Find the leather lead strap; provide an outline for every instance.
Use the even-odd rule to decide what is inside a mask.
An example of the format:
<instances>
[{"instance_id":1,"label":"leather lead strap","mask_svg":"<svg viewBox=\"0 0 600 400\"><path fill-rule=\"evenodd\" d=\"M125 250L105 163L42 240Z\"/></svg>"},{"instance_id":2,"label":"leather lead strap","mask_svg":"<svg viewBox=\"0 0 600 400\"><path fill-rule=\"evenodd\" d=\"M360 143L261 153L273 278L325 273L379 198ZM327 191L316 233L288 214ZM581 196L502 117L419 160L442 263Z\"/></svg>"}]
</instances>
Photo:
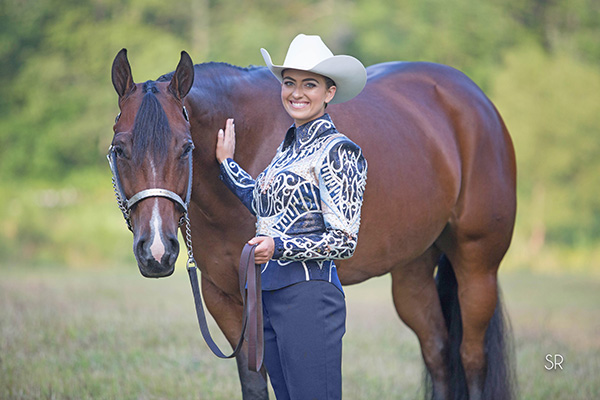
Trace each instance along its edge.
<instances>
[{"instance_id":1,"label":"leather lead strap","mask_svg":"<svg viewBox=\"0 0 600 400\"><path fill-rule=\"evenodd\" d=\"M237 344L231 355L225 355L213 340L208 327L200 293L196 266L188 268L188 272L192 288L199 327L203 337L212 352L219 358L232 358L239 354L246 336L248 342L248 368L253 371L259 371L262 365L264 352L263 327L261 280L260 266L255 265L254 253L256 245L253 246L246 244L242 252L239 270L239 281L243 304L243 319L242 330ZM249 288L246 290L246 283Z\"/></svg>"},{"instance_id":2,"label":"leather lead strap","mask_svg":"<svg viewBox=\"0 0 600 400\"><path fill-rule=\"evenodd\" d=\"M247 262L248 301L247 305L248 309L248 324L247 328L248 350L248 366L251 371L259 371L263 360L263 323L261 281L261 271L255 263L254 256L255 246L250 247L247 244L242 254L242 261L246 251L250 252Z\"/></svg>"}]
</instances>

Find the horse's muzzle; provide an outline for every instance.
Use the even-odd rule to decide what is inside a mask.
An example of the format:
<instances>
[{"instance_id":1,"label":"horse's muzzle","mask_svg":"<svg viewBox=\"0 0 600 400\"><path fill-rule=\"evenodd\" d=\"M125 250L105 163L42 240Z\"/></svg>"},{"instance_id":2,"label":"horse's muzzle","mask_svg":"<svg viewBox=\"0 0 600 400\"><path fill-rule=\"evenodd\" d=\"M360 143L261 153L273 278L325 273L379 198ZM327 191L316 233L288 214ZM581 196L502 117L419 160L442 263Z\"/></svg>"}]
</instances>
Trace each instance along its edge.
<instances>
[{"instance_id":1,"label":"horse's muzzle","mask_svg":"<svg viewBox=\"0 0 600 400\"><path fill-rule=\"evenodd\" d=\"M156 241L150 242L143 237L134 240L134 253L138 263L139 270L144 277L157 278L170 276L174 272L175 262L179 253L179 243L175 235L162 240L159 246L160 250L156 251Z\"/></svg>"},{"instance_id":2,"label":"horse's muzzle","mask_svg":"<svg viewBox=\"0 0 600 400\"><path fill-rule=\"evenodd\" d=\"M148 263L148 266L142 266L138 261L138 266L141 273L144 277L151 278L158 278L167 277L173 274L174 270L174 263L172 266L165 268L162 267L162 264L157 263L157 262L153 260Z\"/></svg>"}]
</instances>

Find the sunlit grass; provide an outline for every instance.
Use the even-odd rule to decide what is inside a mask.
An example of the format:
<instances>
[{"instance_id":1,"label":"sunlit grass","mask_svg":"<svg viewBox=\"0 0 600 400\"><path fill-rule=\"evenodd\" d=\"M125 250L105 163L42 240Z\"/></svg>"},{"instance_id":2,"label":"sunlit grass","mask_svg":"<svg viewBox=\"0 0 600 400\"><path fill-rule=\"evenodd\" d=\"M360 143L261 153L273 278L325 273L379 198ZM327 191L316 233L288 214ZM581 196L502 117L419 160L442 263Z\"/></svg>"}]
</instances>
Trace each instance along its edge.
<instances>
[{"instance_id":1,"label":"sunlit grass","mask_svg":"<svg viewBox=\"0 0 600 400\"><path fill-rule=\"evenodd\" d=\"M241 398L235 362L216 359L203 342L197 328L186 272L180 268L169 279L151 280L140 277L135 264L128 268L97 270L3 268L0 283L0 399L228 399ZM507 272L501 277L504 294L514 329L521 399L591 399L600 397L600 384L596 379L600 364L600 311L600 284L598 280L566 275L548 276L522 272ZM344 343L344 399L420 399L422 366L418 344L414 334L397 319L391 301L389 277L346 288L348 307L347 332ZM546 371L545 354L563 354L563 370Z\"/></svg>"}]
</instances>

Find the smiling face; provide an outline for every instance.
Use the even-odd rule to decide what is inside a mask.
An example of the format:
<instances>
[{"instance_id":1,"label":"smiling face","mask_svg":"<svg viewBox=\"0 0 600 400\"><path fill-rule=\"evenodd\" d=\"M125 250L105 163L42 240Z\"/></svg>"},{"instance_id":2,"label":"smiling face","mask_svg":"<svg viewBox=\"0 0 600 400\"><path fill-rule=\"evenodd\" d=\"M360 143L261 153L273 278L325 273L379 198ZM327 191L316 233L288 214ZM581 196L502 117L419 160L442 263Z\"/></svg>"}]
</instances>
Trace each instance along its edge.
<instances>
[{"instance_id":1,"label":"smiling face","mask_svg":"<svg viewBox=\"0 0 600 400\"><path fill-rule=\"evenodd\" d=\"M283 104L286 111L294 120L297 127L322 116L325 112L325 105L331 101L335 94L336 90L335 86L328 87L324 76L310 72L292 69L287 69L283 71L283 79L281 89L281 95Z\"/></svg>"}]
</instances>

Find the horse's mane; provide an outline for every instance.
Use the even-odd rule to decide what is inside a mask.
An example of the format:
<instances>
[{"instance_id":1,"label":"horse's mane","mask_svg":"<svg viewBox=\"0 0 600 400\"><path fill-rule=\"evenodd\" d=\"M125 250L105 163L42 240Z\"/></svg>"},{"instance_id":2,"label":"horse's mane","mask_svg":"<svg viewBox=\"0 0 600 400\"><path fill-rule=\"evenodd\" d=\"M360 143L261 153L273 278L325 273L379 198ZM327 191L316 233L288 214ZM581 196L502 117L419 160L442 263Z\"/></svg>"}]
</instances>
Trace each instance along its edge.
<instances>
[{"instance_id":1,"label":"horse's mane","mask_svg":"<svg viewBox=\"0 0 600 400\"><path fill-rule=\"evenodd\" d=\"M243 67L223 62L206 62L208 63L196 64L194 65L194 69L199 72L205 70L220 69L222 70L226 68L244 72L249 72L263 68L265 68L261 66L251 65L247 67ZM161 82L170 81L175 71L162 75L157 79L157 82Z\"/></svg>"},{"instance_id":2,"label":"horse's mane","mask_svg":"<svg viewBox=\"0 0 600 400\"><path fill-rule=\"evenodd\" d=\"M135 118L132 134L133 138L133 161L140 165L150 147L152 150L155 161L161 162L165 160L166 155L164 150L168 148L168 140L171 134L169 123L165 112L155 94L158 93L158 89L153 81L146 81L143 86L143 91L145 94Z\"/></svg>"},{"instance_id":3,"label":"horse's mane","mask_svg":"<svg viewBox=\"0 0 600 400\"><path fill-rule=\"evenodd\" d=\"M142 88L144 96L135 118L132 134L133 138L133 146L132 155L134 163L140 165L146 156L147 152L151 150L154 161L160 163L164 161L166 157L165 149L168 149L168 143L171 133L168 119L166 114L155 94L159 92L159 90L155 83L160 82L170 81L175 71L162 75L155 81L148 81L144 83ZM262 67L256 66L241 67L226 63L220 62L208 62L210 63L197 64L193 66L197 72L221 72L227 69L231 69L242 72L248 72L260 69Z\"/></svg>"}]
</instances>

